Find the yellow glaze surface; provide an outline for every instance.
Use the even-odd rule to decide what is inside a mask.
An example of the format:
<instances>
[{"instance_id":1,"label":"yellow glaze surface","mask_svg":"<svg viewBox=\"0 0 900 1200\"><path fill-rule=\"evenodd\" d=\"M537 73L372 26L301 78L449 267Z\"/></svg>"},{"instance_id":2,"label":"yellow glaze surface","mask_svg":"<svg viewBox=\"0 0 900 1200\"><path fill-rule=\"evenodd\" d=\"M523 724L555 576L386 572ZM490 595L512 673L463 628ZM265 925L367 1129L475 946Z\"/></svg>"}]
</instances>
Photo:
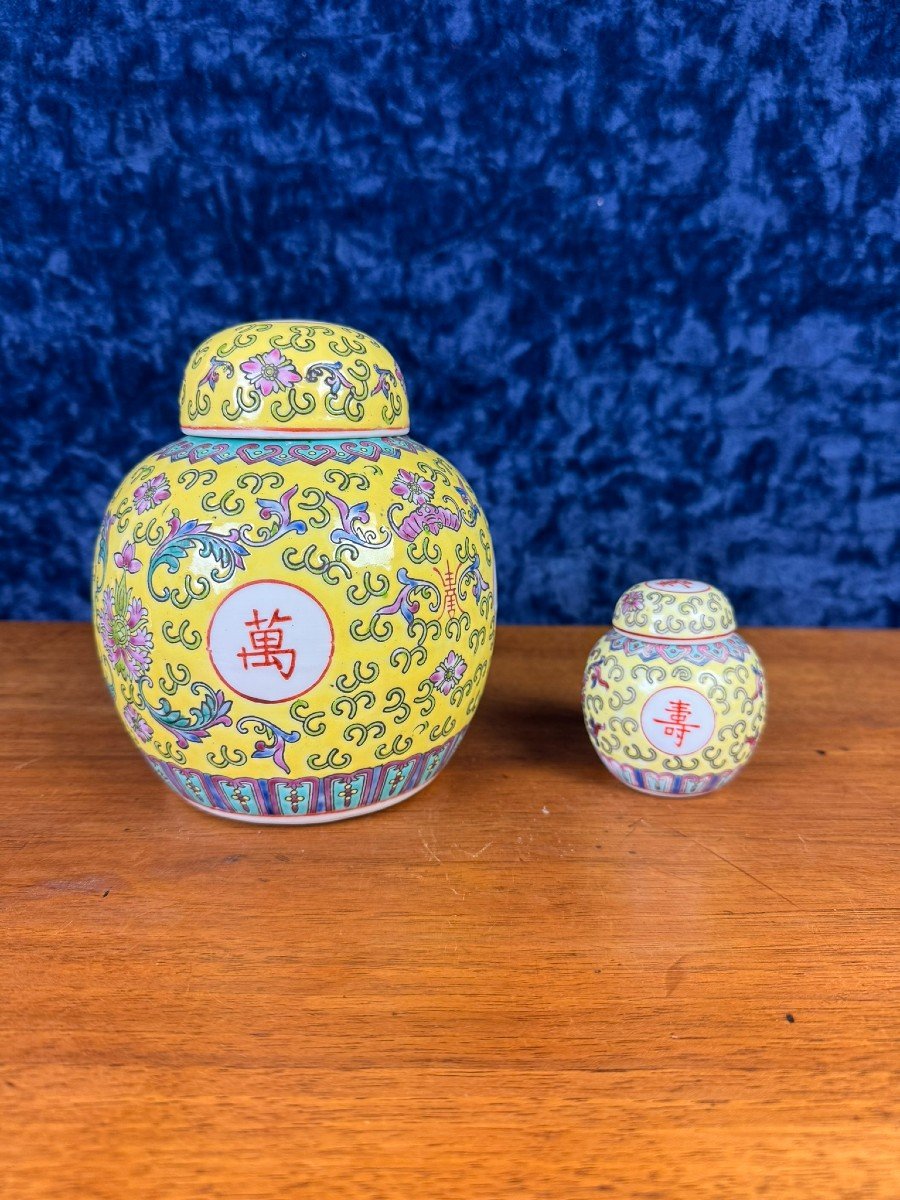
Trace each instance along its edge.
<instances>
[{"instance_id":1,"label":"yellow glaze surface","mask_svg":"<svg viewBox=\"0 0 900 1200\"><path fill-rule=\"evenodd\" d=\"M347 432L354 435L409 432L408 404L402 373L389 351L372 337L349 327L302 321L251 322L225 329L204 341L190 357L184 376L180 403L182 428L188 433L206 436L241 436L250 432L270 438L331 435Z\"/></svg>"},{"instance_id":2,"label":"yellow glaze surface","mask_svg":"<svg viewBox=\"0 0 900 1200\"><path fill-rule=\"evenodd\" d=\"M224 815L257 820L318 821L385 807L426 785L449 760L474 713L485 685L495 630L495 570L488 525L465 480L445 458L405 436L360 437L348 430L335 438L187 437L146 458L126 477L111 501L98 540L93 587L98 648L109 689L133 739L163 779L189 801ZM290 358L299 371L343 337L376 374L383 349L364 335L320 327L305 358L299 331ZM246 326L227 335L236 347L221 353L235 368L226 381L233 386L244 360L261 346ZM185 387L195 395L197 373L229 339L219 334L192 358ZM379 395L379 421L406 415L404 394ZM244 420L266 420L291 393L272 391ZM252 327L267 345L285 341L293 326L268 324ZM346 394L332 412L318 389L316 411L347 421L353 417Z\"/></svg>"},{"instance_id":3,"label":"yellow glaze surface","mask_svg":"<svg viewBox=\"0 0 900 1200\"><path fill-rule=\"evenodd\" d=\"M734 612L728 599L721 591L703 582L685 579L659 579L640 583L629 589L620 597L615 609L612 623L615 629L640 636L679 641L715 638L730 634L736 627Z\"/></svg>"},{"instance_id":4,"label":"yellow glaze surface","mask_svg":"<svg viewBox=\"0 0 900 1200\"><path fill-rule=\"evenodd\" d=\"M753 648L734 630L733 610L722 593L693 580L664 581L664 585L681 584L677 592L668 592L656 582L638 584L625 593L617 605L614 627L597 641L589 657L583 683L583 709L589 736L601 760L623 783L643 791L684 794L710 791L728 782L752 755L764 727L766 708L765 680L761 664ZM626 631L619 625L644 614L653 638ZM671 635L675 624L686 633L680 640ZM710 624L716 632L704 638L700 632Z\"/></svg>"}]
</instances>

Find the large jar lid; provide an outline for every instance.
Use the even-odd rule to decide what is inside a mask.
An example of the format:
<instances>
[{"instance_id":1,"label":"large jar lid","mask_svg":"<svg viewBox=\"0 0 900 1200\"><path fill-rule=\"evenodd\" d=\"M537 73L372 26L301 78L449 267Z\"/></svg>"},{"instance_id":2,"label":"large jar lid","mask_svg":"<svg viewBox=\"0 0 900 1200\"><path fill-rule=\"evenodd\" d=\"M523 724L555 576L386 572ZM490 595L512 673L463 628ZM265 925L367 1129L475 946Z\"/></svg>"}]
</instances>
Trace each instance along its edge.
<instances>
[{"instance_id":1,"label":"large jar lid","mask_svg":"<svg viewBox=\"0 0 900 1200\"><path fill-rule=\"evenodd\" d=\"M732 633L736 627L734 612L728 599L722 592L706 583L685 579L657 579L636 584L620 596L613 615L613 627L620 631L638 636L681 642L712 639Z\"/></svg>"},{"instance_id":2,"label":"large jar lid","mask_svg":"<svg viewBox=\"0 0 900 1200\"><path fill-rule=\"evenodd\" d=\"M208 437L287 438L398 435L409 431L408 403L402 373L390 353L371 336L348 327L300 321L253 322L228 328L208 338L194 351L184 372L180 404L182 429L188 434Z\"/></svg>"}]
</instances>

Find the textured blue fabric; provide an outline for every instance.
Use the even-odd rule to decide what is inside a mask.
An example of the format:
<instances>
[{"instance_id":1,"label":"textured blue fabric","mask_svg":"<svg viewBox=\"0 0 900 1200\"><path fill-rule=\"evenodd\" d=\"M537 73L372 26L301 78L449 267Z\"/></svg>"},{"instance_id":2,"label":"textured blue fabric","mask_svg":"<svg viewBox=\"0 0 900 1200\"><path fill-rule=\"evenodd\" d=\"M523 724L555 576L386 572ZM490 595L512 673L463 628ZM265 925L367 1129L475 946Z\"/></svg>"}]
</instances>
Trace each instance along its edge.
<instances>
[{"instance_id":1,"label":"textured blue fabric","mask_svg":"<svg viewBox=\"0 0 900 1200\"><path fill-rule=\"evenodd\" d=\"M639 578L676 574L709 578L730 593L742 622L896 624L898 583L898 27L893 0L603 0L555 3L537 0L336 0L291 4L270 0L94 0L6 4L0 12L3 245L0 279L4 393L0 612L21 617L86 617L88 562L101 509L126 466L175 436L179 373L191 346L215 328L251 317L312 315L368 329L396 353L411 387L414 435L454 458L484 501L497 542L503 620L605 621L620 590Z\"/></svg>"}]
</instances>

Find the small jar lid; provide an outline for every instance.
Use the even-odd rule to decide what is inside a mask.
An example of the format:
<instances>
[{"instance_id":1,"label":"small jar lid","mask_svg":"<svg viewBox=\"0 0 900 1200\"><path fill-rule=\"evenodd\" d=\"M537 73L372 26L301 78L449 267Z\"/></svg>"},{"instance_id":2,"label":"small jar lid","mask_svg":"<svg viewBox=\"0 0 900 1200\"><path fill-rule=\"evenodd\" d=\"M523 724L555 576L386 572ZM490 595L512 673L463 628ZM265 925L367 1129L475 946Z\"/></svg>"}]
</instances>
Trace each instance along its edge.
<instances>
[{"instance_id":1,"label":"small jar lid","mask_svg":"<svg viewBox=\"0 0 900 1200\"><path fill-rule=\"evenodd\" d=\"M613 625L616 630L637 636L682 642L714 639L732 633L737 628L731 603L722 592L706 583L687 579L658 579L639 583L628 589L619 599L613 615Z\"/></svg>"},{"instance_id":2,"label":"small jar lid","mask_svg":"<svg viewBox=\"0 0 900 1200\"><path fill-rule=\"evenodd\" d=\"M409 431L408 403L403 376L391 353L372 337L349 327L299 321L253 322L227 328L206 339L193 353L184 372L180 402L181 426L185 434L209 437L282 439L316 437L399 435Z\"/></svg>"}]
</instances>

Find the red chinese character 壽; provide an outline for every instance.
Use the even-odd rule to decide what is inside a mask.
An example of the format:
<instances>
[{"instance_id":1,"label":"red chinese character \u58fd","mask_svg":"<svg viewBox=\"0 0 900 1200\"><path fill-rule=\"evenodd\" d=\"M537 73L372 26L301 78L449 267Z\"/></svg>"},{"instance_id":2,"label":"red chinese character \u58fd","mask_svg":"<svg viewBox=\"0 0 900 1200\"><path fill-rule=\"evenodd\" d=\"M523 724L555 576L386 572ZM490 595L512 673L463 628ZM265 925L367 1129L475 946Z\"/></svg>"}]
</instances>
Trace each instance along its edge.
<instances>
[{"instance_id":1,"label":"red chinese character \u58fd","mask_svg":"<svg viewBox=\"0 0 900 1200\"><path fill-rule=\"evenodd\" d=\"M665 710L669 719L653 718L654 722L664 726L664 735L675 738L675 746L680 749L684 742L688 730L700 728L698 724L690 724L688 719L692 716L690 704L682 700L673 700L668 703Z\"/></svg>"}]
</instances>

